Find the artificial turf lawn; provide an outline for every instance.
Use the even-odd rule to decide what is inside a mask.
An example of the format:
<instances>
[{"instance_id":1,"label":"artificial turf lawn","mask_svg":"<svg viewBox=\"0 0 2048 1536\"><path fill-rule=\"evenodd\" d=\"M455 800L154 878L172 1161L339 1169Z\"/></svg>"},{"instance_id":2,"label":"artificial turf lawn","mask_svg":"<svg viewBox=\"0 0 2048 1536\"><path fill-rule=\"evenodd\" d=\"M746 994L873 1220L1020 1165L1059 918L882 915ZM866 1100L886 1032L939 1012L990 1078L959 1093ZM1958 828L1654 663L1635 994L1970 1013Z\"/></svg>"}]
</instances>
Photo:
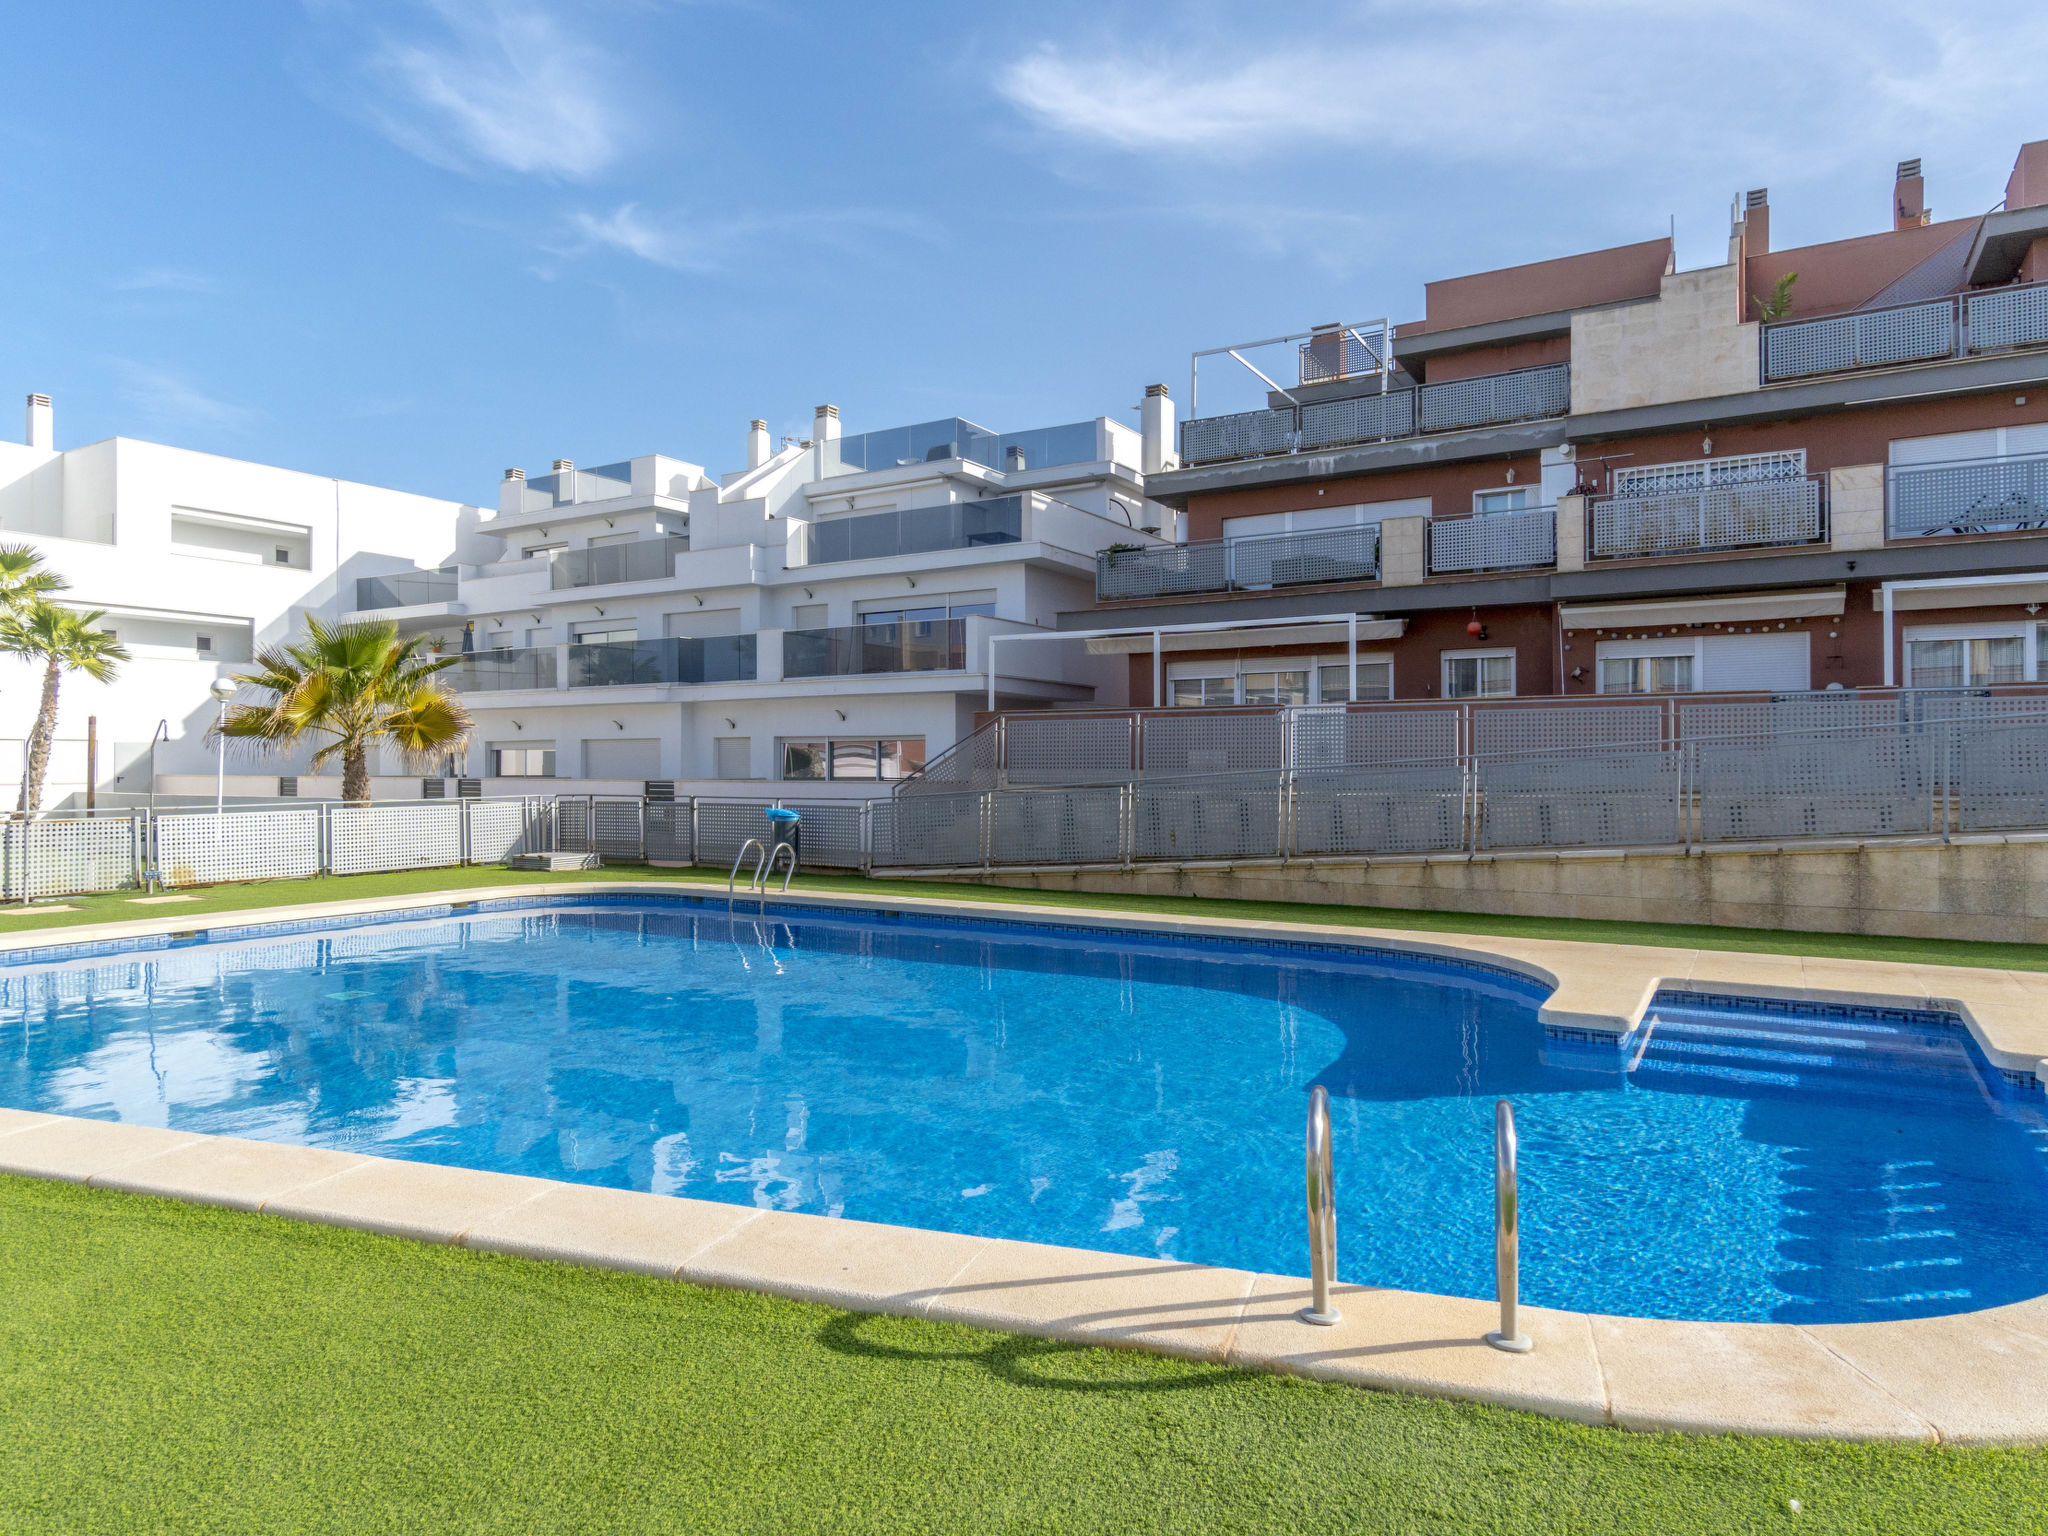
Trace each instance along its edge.
<instances>
[{"instance_id":1,"label":"artificial turf lawn","mask_svg":"<svg viewBox=\"0 0 2048 1536\"><path fill-rule=\"evenodd\" d=\"M792 889L919 896L953 900L1184 915L1519 937L2026 970L2048 970L2048 945L2020 944L1483 914L1164 896L1061 892L942 881L869 880L854 874L804 873ZM138 904L133 890L64 898L72 912L38 912L36 908L0 907L0 934L93 923L241 911L268 907L484 887L532 885L591 880L671 880L725 892L726 873L617 865L601 871L529 873L484 866L209 887L194 893L197 900L165 905Z\"/></svg>"},{"instance_id":2,"label":"artificial turf lawn","mask_svg":"<svg viewBox=\"0 0 2048 1536\"><path fill-rule=\"evenodd\" d=\"M1634 1435L1497 1410L828 1309L755 1295L500 1257L37 1180L0 1177L1 1528L11 1532L285 1532L926 1533L1439 1533L2018 1532L2048 1525L2048 1452Z\"/></svg>"}]
</instances>

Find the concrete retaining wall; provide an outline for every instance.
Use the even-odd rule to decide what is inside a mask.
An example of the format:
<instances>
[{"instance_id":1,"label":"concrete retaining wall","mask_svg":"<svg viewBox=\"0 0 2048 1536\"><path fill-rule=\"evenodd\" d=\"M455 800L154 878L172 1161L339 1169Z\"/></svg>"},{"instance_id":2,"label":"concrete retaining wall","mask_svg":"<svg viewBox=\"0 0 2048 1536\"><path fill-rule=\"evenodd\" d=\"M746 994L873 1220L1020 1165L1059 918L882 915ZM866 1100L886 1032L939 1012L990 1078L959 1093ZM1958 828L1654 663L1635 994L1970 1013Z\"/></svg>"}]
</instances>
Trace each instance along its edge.
<instances>
[{"instance_id":1,"label":"concrete retaining wall","mask_svg":"<svg viewBox=\"0 0 2048 1536\"><path fill-rule=\"evenodd\" d=\"M2048 835L1956 839L1950 844L1920 840L1692 851L1588 851L1345 861L1182 865L926 874L922 877L1035 889L1299 902L1445 911L1720 925L1749 928L2048 943Z\"/></svg>"}]
</instances>

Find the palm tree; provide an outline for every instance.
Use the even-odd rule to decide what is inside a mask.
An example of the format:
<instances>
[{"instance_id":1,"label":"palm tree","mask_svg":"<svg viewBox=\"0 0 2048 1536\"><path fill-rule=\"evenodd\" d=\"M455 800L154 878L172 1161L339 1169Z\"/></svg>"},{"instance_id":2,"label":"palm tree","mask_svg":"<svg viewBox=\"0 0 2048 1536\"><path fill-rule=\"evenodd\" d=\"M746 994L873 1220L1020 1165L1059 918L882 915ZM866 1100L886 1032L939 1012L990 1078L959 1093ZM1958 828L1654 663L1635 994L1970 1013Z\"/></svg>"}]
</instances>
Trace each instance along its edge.
<instances>
[{"instance_id":1,"label":"palm tree","mask_svg":"<svg viewBox=\"0 0 2048 1536\"><path fill-rule=\"evenodd\" d=\"M43 568L41 554L30 545L0 545L0 612L11 613L20 611L38 596L67 588L69 584L64 578Z\"/></svg>"},{"instance_id":2,"label":"palm tree","mask_svg":"<svg viewBox=\"0 0 2048 1536\"><path fill-rule=\"evenodd\" d=\"M233 681L268 692L268 702L231 705L212 735L258 742L268 750L286 750L310 734L332 738L309 760L316 771L340 757L343 767L343 799L350 804L368 804L372 794L367 751L380 738L396 746L409 764L423 768L467 742L473 723L459 696L432 677L461 658L427 655L428 635L401 638L395 621L365 621L330 625L308 614L305 638L298 643L267 648L256 655L257 671L236 675Z\"/></svg>"},{"instance_id":3,"label":"palm tree","mask_svg":"<svg viewBox=\"0 0 2048 1536\"><path fill-rule=\"evenodd\" d=\"M21 788L18 811L31 814L38 809L57 722L61 676L67 671L79 671L99 682L110 682L128 653L113 634L93 628L105 610L83 613L53 604L40 594L50 587L33 585L49 574L28 570L15 573L26 598L17 599L17 609L0 619L0 650L30 660L41 660L45 666L39 711L31 731L28 767ZM0 566L0 581L8 574Z\"/></svg>"}]
</instances>

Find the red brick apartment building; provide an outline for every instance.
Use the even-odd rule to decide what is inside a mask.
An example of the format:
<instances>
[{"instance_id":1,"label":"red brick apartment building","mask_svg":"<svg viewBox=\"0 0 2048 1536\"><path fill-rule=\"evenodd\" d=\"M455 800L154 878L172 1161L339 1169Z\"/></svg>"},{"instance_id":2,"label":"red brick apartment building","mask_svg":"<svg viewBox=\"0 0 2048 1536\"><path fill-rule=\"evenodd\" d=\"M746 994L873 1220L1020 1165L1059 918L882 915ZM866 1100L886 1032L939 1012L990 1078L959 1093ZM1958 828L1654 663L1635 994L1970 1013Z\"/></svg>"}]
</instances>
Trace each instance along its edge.
<instances>
[{"instance_id":1,"label":"red brick apartment building","mask_svg":"<svg viewBox=\"0 0 2048 1536\"><path fill-rule=\"evenodd\" d=\"M1665 239L1427 284L1424 318L1396 326L1326 326L1280 341L1294 379L1260 368L1263 405L1181 423L1178 462L1148 477L1147 496L1181 513L1181 543L1100 552L1097 608L1062 616L1097 651L1130 652L1132 703L1198 706L2048 682L2048 140L2022 148L1999 210L1939 221L1927 210L1918 161L1899 165L1887 231L1788 251L1772 249L1766 191L1738 200L1726 264L1679 273ZM1217 349L1199 386L1236 363ZM1148 417L1168 404L1154 385Z\"/></svg>"}]
</instances>

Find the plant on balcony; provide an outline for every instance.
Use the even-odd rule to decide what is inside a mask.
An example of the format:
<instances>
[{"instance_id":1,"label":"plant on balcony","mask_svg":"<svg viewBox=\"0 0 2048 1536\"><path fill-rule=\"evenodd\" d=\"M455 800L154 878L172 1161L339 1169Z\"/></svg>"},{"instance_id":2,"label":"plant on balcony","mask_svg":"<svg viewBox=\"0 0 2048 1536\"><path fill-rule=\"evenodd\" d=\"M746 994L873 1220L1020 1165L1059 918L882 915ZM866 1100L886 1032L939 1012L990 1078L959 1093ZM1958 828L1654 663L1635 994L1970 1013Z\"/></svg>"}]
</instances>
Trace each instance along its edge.
<instances>
[{"instance_id":1,"label":"plant on balcony","mask_svg":"<svg viewBox=\"0 0 2048 1536\"><path fill-rule=\"evenodd\" d=\"M1777 280L1768 296L1751 296L1758 307L1760 321L1767 323L1781 320L1787 317L1791 311L1793 289L1800 275L1795 271L1788 271Z\"/></svg>"},{"instance_id":2,"label":"plant on balcony","mask_svg":"<svg viewBox=\"0 0 2048 1536\"><path fill-rule=\"evenodd\" d=\"M1114 570L1119 553L1134 552L1144 552L1146 545L1131 543L1117 543L1109 546L1103 552L1106 557L1106 567Z\"/></svg>"},{"instance_id":3,"label":"plant on balcony","mask_svg":"<svg viewBox=\"0 0 2048 1536\"><path fill-rule=\"evenodd\" d=\"M424 772L467 741L473 723L459 696L434 677L459 661L459 656L431 657L426 636L400 637L395 621L363 621L330 625L308 614L305 637L298 643L268 648L258 654L255 671L234 676L237 683L266 692L266 702L233 705L211 735L256 742L262 750L283 751L309 738L330 737L309 759L315 773L339 759L343 769L342 798L351 805L368 804L372 795L367 753L379 740L395 747L409 767Z\"/></svg>"},{"instance_id":4,"label":"plant on balcony","mask_svg":"<svg viewBox=\"0 0 2048 1536\"><path fill-rule=\"evenodd\" d=\"M79 671L99 682L111 682L128 653L113 634L92 627L104 614L103 609L84 613L51 603L40 595L47 585L23 602L17 597L15 609L0 621L0 650L44 665L40 706L29 736L29 759L19 794L18 811L29 814L38 811L57 721L61 677L67 671ZM26 579L49 574L30 572Z\"/></svg>"}]
</instances>

